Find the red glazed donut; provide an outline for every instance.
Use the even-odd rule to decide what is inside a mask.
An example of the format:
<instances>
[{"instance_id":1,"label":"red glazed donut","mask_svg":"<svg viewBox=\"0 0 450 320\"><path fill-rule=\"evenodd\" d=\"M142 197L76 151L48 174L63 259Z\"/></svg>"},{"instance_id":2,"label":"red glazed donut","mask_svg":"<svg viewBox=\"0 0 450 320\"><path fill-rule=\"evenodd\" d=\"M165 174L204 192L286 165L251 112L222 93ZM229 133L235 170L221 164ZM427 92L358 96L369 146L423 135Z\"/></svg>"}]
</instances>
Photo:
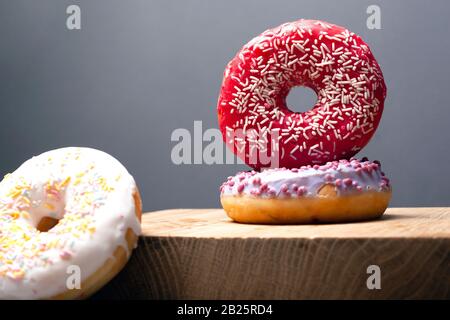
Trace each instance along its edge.
<instances>
[{"instance_id":1,"label":"red glazed donut","mask_svg":"<svg viewBox=\"0 0 450 320\"><path fill-rule=\"evenodd\" d=\"M266 31L246 44L225 69L224 77L218 102L218 113L219 125L226 144L248 165L257 169L270 166L291 168L309 164L322 164L326 162L353 156L368 143L377 128L382 114L386 92L386 88L381 70L369 48L360 37L342 27L316 20L299 20ZM286 97L293 86L304 86L312 88L318 96L317 102L311 110L304 112L293 112L286 106ZM273 160L276 153L278 163L266 163Z\"/></svg>"}]
</instances>

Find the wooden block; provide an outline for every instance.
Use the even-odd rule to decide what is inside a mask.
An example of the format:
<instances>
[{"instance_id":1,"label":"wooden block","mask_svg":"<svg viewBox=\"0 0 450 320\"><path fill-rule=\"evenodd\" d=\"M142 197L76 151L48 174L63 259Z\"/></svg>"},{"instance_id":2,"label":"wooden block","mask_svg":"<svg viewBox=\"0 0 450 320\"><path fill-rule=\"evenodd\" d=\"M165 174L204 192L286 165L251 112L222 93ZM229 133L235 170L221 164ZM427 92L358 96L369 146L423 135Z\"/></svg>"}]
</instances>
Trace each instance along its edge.
<instances>
[{"instance_id":1,"label":"wooden block","mask_svg":"<svg viewBox=\"0 0 450 320\"><path fill-rule=\"evenodd\" d=\"M95 298L186 299L361 299L402 298L421 299L435 298L450 299L450 208L390 208L381 219L375 221L341 224L276 226L270 225L245 225L232 222L221 209L190 209L168 210L146 213L143 218L143 233L138 246L126 268L109 284L97 294ZM371 265L379 265L381 273L381 289L367 289L367 280L369 276L366 269Z\"/></svg>"}]
</instances>

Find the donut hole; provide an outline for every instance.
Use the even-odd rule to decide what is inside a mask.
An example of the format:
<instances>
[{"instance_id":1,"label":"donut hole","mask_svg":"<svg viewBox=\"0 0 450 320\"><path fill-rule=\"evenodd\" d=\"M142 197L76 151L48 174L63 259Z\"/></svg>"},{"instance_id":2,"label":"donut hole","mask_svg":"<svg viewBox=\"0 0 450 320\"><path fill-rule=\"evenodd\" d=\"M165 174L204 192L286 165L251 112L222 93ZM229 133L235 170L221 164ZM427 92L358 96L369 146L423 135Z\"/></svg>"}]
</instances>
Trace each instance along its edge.
<instances>
[{"instance_id":1,"label":"donut hole","mask_svg":"<svg viewBox=\"0 0 450 320\"><path fill-rule=\"evenodd\" d=\"M294 86L289 92L286 99L287 105L290 110L294 112L304 112L310 110L317 103L318 97L315 91L309 87L303 86Z\"/></svg>"},{"instance_id":2,"label":"donut hole","mask_svg":"<svg viewBox=\"0 0 450 320\"><path fill-rule=\"evenodd\" d=\"M58 224L59 221L60 220L55 218L46 216L46 217L41 218L36 227L36 229L40 231L41 232L47 232L49 231Z\"/></svg>"},{"instance_id":3,"label":"donut hole","mask_svg":"<svg viewBox=\"0 0 450 320\"><path fill-rule=\"evenodd\" d=\"M66 193L65 189L60 188L57 192L53 189L47 187L44 192L41 188L36 188L36 190L30 190L30 197L34 203L34 205L29 207L27 210L31 218L30 222L35 228L41 232L48 232L56 226L57 226L60 220L63 219L66 211Z\"/></svg>"}]
</instances>

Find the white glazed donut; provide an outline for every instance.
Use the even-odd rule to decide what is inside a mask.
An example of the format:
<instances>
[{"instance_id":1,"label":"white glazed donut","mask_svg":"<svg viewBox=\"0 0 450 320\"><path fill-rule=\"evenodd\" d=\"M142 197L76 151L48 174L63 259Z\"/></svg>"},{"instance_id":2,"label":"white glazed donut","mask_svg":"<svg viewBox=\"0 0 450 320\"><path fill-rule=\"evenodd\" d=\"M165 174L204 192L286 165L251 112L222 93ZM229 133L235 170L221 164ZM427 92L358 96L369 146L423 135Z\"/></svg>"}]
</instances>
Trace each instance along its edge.
<instances>
[{"instance_id":1,"label":"white glazed donut","mask_svg":"<svg viewBox=\"0 0 450 320\"><path fill-rule=\"evenodd\" d=\"M127 261L140 233L141 204L139 194L134 180L122 164L106 153L88 148L64 148L47 152L28 160L14 172L6 176L0 183L0 299L13 299L83 298L92 294L118 273ZM68 277L75 273L79 270L81 288L68 288Z\"/></svg>"}]
</instances>

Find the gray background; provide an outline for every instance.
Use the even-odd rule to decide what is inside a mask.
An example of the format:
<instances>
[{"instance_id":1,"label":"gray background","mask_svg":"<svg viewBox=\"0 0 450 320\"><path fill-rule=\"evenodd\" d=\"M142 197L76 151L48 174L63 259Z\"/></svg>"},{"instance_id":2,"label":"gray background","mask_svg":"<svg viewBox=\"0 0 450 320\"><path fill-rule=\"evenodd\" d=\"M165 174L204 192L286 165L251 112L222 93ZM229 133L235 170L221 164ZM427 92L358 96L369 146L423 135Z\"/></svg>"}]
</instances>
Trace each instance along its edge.
<instances>
[{"instance_id":1,"label":"gray background","mask_svg":"<svg viewBox=\"0 0 450 320\"><path fill-rule=\"evenodd\" d=\"M359 155L381 160L385 171L392 179L394 189L393 206L429 206L450 205L448 184L450 155L448 148L450 109L448 103L450 64L449 1L289 1L227 0L81 1L12 1L0 0L0 175L11 171L31 156L55 148L73 145L99 148L117 157L135 177L143 194L145 211L179 207L218 207L218 187L223 179L247 167L240 165L173 165L169 154L175 143L170 141L171 132L178 127L193 130L193 120L202 120L204 129L217 126L215 106L225 65L245 42L269 27L300 18L316 18L342 25L359 34L369 43L384 72L388 88L388 96L381 124L372 141ZM66 7L70 4L80 4L82 12L82 31L68 31L65 26ZM379 4L382 11L382 30L368 30L366 26L366 9L369 4ZM313 101L311 95L296 91L288 98L297 110L305 110Z\"/></svg>"}]
</instances>

